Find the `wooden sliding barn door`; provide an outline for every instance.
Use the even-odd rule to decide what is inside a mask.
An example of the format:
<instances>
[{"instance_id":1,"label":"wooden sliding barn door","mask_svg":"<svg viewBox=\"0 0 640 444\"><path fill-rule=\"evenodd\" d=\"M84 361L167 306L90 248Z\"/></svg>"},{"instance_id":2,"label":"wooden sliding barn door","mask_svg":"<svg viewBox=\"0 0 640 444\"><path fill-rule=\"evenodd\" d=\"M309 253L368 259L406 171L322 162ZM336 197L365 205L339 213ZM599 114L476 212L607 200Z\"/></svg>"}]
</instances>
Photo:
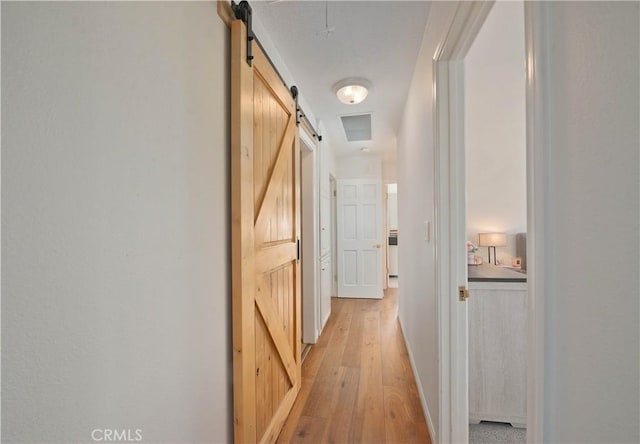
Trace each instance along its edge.
<instances>
[{"instance_id":1,"label":"wooden sliding barn door","mask_svg":"<svg viewBox=\"0 0 640 444\"><path fill-rule=\"evenodd\" d=\"M296 104L260 47L254 43L251 48L254 56L251 67L246 60L246 28L242 21L234 20L231 27L232 149L232 243L234 390L235 439L236 443L275 442L300 389L301 373L301 313L300 304L301 284L297 242L300 231L299 155L296 122Z\"/></svg>"}]
</instances>

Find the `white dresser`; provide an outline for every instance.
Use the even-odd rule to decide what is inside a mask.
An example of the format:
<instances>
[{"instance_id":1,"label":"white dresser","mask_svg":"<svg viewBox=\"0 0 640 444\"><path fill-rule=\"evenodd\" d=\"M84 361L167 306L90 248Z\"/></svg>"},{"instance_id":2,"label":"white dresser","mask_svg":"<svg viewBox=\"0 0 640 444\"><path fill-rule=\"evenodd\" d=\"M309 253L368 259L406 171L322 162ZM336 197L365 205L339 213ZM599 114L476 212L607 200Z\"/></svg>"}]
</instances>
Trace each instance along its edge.
<instances>
[{"instance_id":1,"label":"white dresser","mask_svg":"<svg viewBox=\"0 0 640 444\"><path fill-rule=\"evenodd\" d=\"M502 269L489 265L483 265L480 269L470 266L468 310L469 318L469 423L477 423L483 420L511 423L514 427L526 427L526 366L527 344L527 282L513 282L517 280L522 281L526 276L515 271ZM491 282L492 274L502 276L502 280L498 277ZM483 276L474 281L473 274Z\"/></svg>"}]
</instances>

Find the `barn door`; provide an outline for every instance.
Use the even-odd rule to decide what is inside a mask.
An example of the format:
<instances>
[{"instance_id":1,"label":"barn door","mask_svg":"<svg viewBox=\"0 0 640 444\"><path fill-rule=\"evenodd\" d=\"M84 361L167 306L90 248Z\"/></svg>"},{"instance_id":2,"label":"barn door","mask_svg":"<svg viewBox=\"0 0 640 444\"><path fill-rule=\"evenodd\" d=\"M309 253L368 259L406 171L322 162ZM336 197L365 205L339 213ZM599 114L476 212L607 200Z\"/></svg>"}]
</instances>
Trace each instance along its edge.
<instances>
[{"instance_id":1,"label":"barn door","mask_svg":"<svg viewBox=\"0 0 640 444\"><path fill-rule=\"evenodd\" d=\"M300 265L298 259L298 238L300 231L299 156L296 123L296 103L257 44L252 45L253 59L251 65L247 64L246 28L242 21L234 20L231 27L232 151L231 157L232 197L232 250L234 389L235 441L245 443L275 441L300 389L301 355Z\"/></svg>"}]
</instances>

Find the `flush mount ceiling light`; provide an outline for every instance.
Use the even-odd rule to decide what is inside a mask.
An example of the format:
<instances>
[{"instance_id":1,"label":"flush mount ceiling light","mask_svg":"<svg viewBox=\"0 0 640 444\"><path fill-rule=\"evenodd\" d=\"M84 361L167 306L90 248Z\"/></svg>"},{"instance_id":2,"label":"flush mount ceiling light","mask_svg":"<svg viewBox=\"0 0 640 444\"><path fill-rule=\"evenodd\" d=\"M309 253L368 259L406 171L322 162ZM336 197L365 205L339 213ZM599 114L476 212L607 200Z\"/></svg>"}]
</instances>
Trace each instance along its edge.
<instances>
[{"instance_id":1,"label":"flush mount ceiling light","mask_svg":"<svg viewBox=\"0 0 640 444\"><path fill-rule=\"evenodd\" d=\"M350 105L361 103L367 97L370 86L369 82L363 79L355 79L351 78L339 82L334 86L334 90L338 98L342 103Z\"/></svg>"}]
</instances>

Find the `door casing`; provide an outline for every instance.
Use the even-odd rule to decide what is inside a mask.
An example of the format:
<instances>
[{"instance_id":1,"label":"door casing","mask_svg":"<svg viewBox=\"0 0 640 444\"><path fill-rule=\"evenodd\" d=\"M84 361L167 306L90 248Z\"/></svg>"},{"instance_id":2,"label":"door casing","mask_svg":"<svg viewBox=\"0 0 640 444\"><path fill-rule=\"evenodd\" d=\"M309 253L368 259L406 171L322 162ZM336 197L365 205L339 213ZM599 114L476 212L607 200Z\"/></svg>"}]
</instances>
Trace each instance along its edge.
<instances>
[{"instance_id":1,"label":"door casing","mask_svg":"<svg viewBox=\"0 0 640 444\"><path fill-rule=\"evenodd\" d=\"M302 341L307 344L315 344L319 336L320 328L320 275L319 270L320 266L319 259L319 216L318 169L319 159L317 145L312 136L308 134L305 128L301 127L299 131L301 154L302 231L304 239L302 243L302 283L303 287L302 300Z\"/></svg>"},{"instance_id":2,"label":"door casing","mask_svg":"<svg viewBox=\"0 0 640 444\"><path fill-rule=\"evenodd\" d=\"M436 290L438 301L439 361L440 361L438 442L468 442L468 361L467 312L466 303L457 301L458 285L466 285L466 249L464 179L464 81L463 60L492 7L493 2L460 2L433 58L435 140L434 161L436 173L434 178L436 215L434 235L436 246ZM527 443L543 442L544 370L544 295L543 257L545 222L546 186L544 174L549 156L547 143L550 124L546 118L549 114L546 108L551 93L548 76L549 42L545 31L549 23L548 3L543 2L525 2L525 29L527 145L527 262L528 301L527 305L528 327L527 376Z\"/></svg>"}]
</instances>

